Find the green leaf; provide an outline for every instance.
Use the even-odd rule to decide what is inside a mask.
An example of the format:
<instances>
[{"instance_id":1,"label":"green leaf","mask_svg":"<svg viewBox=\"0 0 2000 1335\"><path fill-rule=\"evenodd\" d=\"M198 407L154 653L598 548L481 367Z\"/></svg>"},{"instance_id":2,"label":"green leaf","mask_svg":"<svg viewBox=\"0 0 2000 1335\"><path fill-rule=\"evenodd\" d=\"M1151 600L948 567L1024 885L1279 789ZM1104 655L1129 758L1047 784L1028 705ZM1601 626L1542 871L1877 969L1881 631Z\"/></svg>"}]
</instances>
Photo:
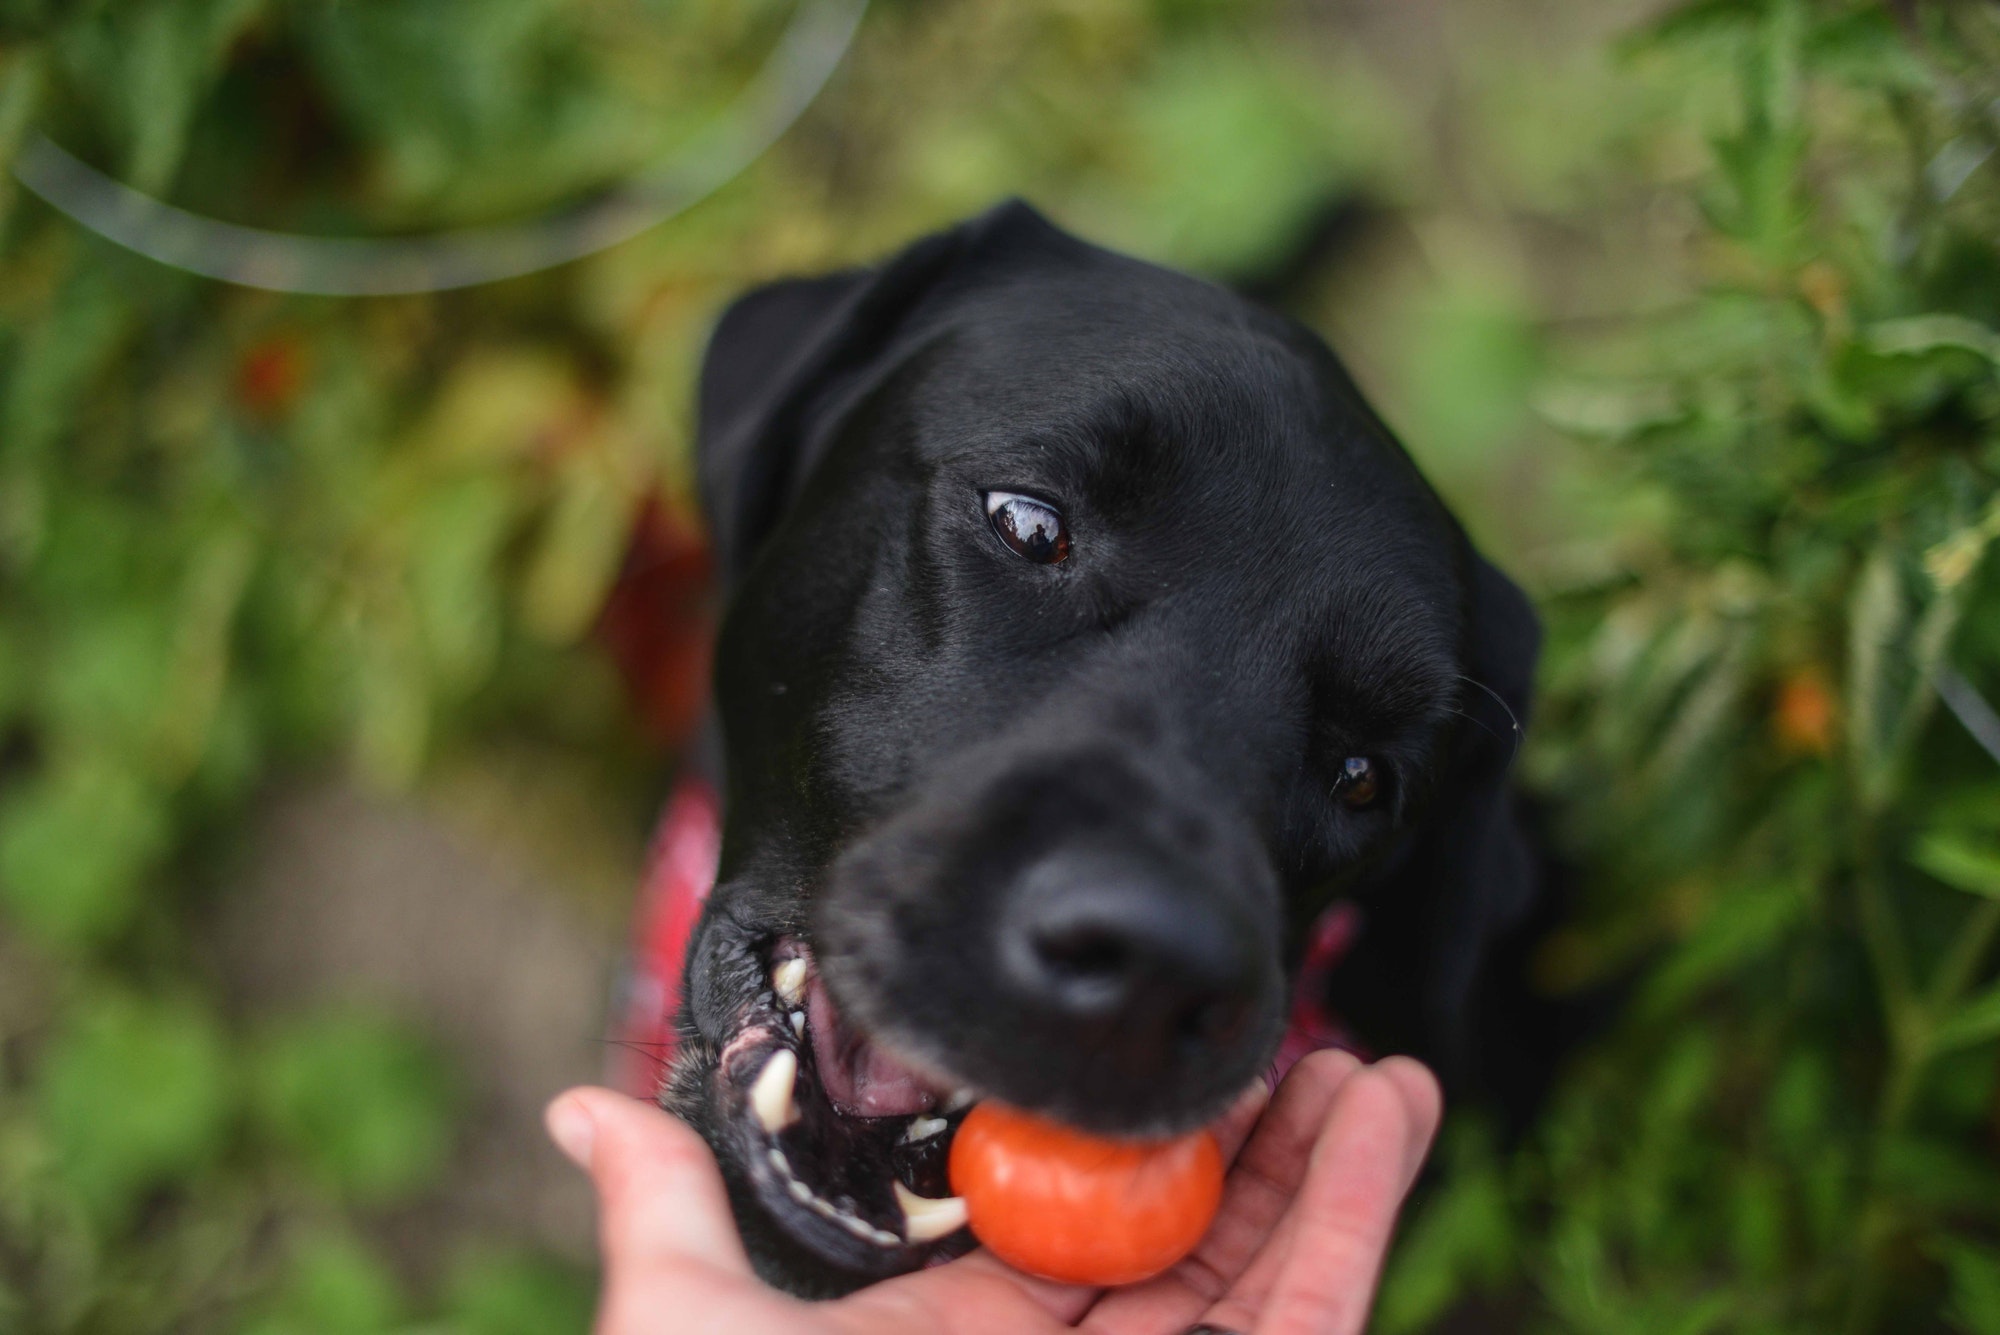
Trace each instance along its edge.
<instances>
[{"instance_id":1,"label":"green leaf","mask_svg":"<svg viewBox=\"0 0 2000 1335\"><path fill-rule=\"evenodd\" d=\"M453 1102L441 1057L397 1025L360 1014L335 1014L307 1019L282 1030L266 1042L252 1065L253 1106L263 1129L317 1181L353 1201L378 1204L399 1201L434 1180L449 1159Z\"/></svg>"},{"instance_id":2,"label":"green leaf","mask_svg":"<svg viewBox=\"0 0 2000 1335\"><path fill-rule=\"evenodd\" d=\"M1950 1295L1945 1314L1964 1335L2000 1335L2000 1256L1990 1248L1951 1238L1943 1238L1934 1243L1930 1250L1945 1265L1950 1281Z\"/></svg>"},{"instance_id":3,"label":"green leaf","mask_svg":"<svg viewBox=\"0 0 2000 1335\"><path fill-rule=\"evenodd\" d=\"M1910 91L1927 89L1933 82L1933 73L1919 53L1919 46L1903 34L1889 8L1871 6L1821 20L1809 32L1802 55L1812 70L1862 88Z\"/></svg>"},{"instance_id":4,"label":"green leaf","mask_svg":"<svg viewBox=\"0 0 2000 1335\"><path fill-rule=\"evenodd\" d=\"M98 760L83 760L19 786L0 800L0 905L16 924L46 941L75 946L105 941L127 924L139 905L140 878L168 845L168 817L156 795L132 773Z\"/></svg>"},{"instance_id":5,"label":"green leaf","mask_svg":"<svg viewBox=\"0 0 2000 1335\"><path fill-rule=\"evenodd\" d=\"M603 606L625 552L634 505L608 469L575 463L558 478L556 494L522 583L520 599L522 621L530 631L553 644L570 644L585 634Z\"/></svg>"},{"instance_id":6,"label":"green leaf","mask_svg":"<svg viewBox=\"0 0 2000 1335\"><path fill-rule=\"evenodd\" d=\"M1968 351L2000 365L2000 334L1972 319L1952 314L1934 313L1925 315L1876 322L1865 329L1865 341L1875 352L1891 355L1910 355L1945 349Z\"/></svg>"},{"instance_id":7,"label":"green leaf","mask_svg":"<svg viewBox=\"0 0 2000 1335\"><path fill-rule=\"evenodd\" d=\"M488 671L498 648L500 624L498 555L515 508L515 498L501 477L482 476L440 489L427 498L413 519L409 574L431 671L439 684L460 690L478 683Z\"/></svg>"},{"instance_id":8,"label":"green leaf","mask_svg":"<svg viewBox=\"0 0 2000 1335\"><path fill-rule=\"evenodd\" d=\"M1643 44L1663 44L1685 41L1692 38L1710 38L1720 34L1739 37L1753 32L1769 7L1766 0L1688 0L1681 4L1668 7L1663 14L1628 40Z\"/></svg>"},{"instance_id":9,"label":"green leaf","mask_svg":"<svg viewBox=\"0 0 2000 1335\"><path fill-rule=\"evenodd\" d=\"M1147 78L1125 100L1125 144L1118 164L1136 177L1117 199L1126 229L1146 251L1167 256L1176 264L1211 273L1253 273L1274 248L1289 246L1314 213L1346 190L1359 146L1378 136L1365 119L1368 98L1329 98L1319 72L1238 44L1189 43L1169 47Z\"/></svg>"},{"instance_id":10,"label":"green leaf","mask_svg":"<svg viewBox=\"0 0 2000 1335\"><path fill-rule=\"evenodd\" d=\"M1985 991L1965 1003L1934 1032L1933 1051L1941 1052L1982 1043L2000 1036L2000 983L1995 983Z\"/></svg>"},{"instance_id":11,"label":"green leaf","mask_svg":"<svg viewBox=\"0 0 2000 1335\"><path fill-rule=\"evenodd\" d=\"M2000 851L1980 846L1964 836L1945 831L1934 831L1921 837L1910 855L1911 863L1943 883L1972 894L1991 899L2000 899Z\"/></svg>"},{"instance_id":12,"label":"green leaf","mask_svg":"<svg viewBox=\"0 0 2000 1335\"><path fill-rule=\"evenodd\" d=\"M0 54L0 178L10 178L12 166L42 99L46 61L43 52L33 49L18 49L12 53ZM12 197L13 181L7 179L0 187L0 220L4 220ZM6 42L7 19L0 16L0 42Z\"/></svg>"},{"instance_id":13,"label":"green leaf","mask_svg":"<svg viewBox=\"0 0 2000 1335\"><path fill-rule=\"evenodd\" d=\"M132 599L104 606L70 608L52 642L42 689L47 722L65 738L143 764L151 734L157 726L174 656L175 620L171 606Z\"/></svg>"},{"instance_id":14,"label":"green leaf","mask_svg":"<svg viewBox=\"0 0 2000 1335\"><path fill-rule=\"evenodd\" d=\"M1516 1257L1517 1221L1512 1217L1498 1160L1478 1136L1461 1133L1444 1149L1450 1173L1438 1191L1415 1210L1397 1245L1385 1275L1372 1326L1387 1335L1430 1328L1439 1317L1473 1292L1492 1287L1504 1278Z\"/></svg>"},{"instance_id":15,"label":"green leaf","mask_svg":"<svg viewBox=\"0 0 2000 1335\"><path fill-rule=\"evenodd\" d=\"M1903 781L1908 755L1935 702L1934 679L1949 652L1976 581L1971 578L2000 529L1999 498L1979 517L1957 524L1950 536L1925 551L1921 599L1912 585L1919 583L1913 566L1889 543L1878 544L1863 566L1850 599L1847 722L1848 759L1855 786L1869 812L1883 810Z\"/></svg>"},{"instance_id":16,"label":"green leaf","mask_svg":"<svg viewBox=\"0 0 2000 1335\"><path fill-rule=\"evenodd\" d=\"M0 465L34 466L47 445L60 438L71 425L90 381L132 325L133 313L120 296L106 265L82 265L56 296L47 314L26 330L0 400ZM0 490L6 486L6 475L0 472Z\"/></svg>"},{"instance_id":17,"label":"green leaf","mask_svg":"<svg viewBox=\"0 0 2000 1335\"><path fill-rule=\"evenodd\" d=\"M595 1299L595 1285L588 1275L544 1257L517 1251L478 1250L458 1260L446 1285L445 1310L455 1335L558 1335L589 1330Z\"/></svg>"},{"instance_id":18,"label":"green leaf","mask_svg":"<svg viewBox=\"0 0 2000 1335\"><path fill-rule=\"evenodd\" d=\"M1891 1194L1932 1212L1976 1210L2000 1199L2000 1175L1987 1154L1947 1138L1909 1133L1889 1138L1880 1148L1878 1169L1883 1187Z\"/></svg>"},{"instance_id":19,"label":"green leaf","mask_svg":"<svg viewBox=\"0 0 2000 1335\"><path fill-rule=\"evenodd\" d=\"M59 1174L77 1199L105 1224L118 1222L145 1190L196 1170L221 1149L231 1109L232 1071L220 1029L209 1012L187 1000L116 993L92 998L64 1024L43 1059L34 1081L35 1102L44 1132L55 1150Z\"/></svg>"},{"instance_id":20,"label":"green leaf","mask_svg":"<svg viewBox=\"0 0 2000 1335\"><path fill-rule=\"evenodd\" d=\"M313 1234L295 1246L284 1281L264 1310L241 1327L242 1335L380 1335L397 1327L404 1318L406 1302L389 1267L357 1241L342 1234Z\"/></svg>"},{"instance_id":21,"label":"green leaf","mask_svg":"<svg viewBox=\"0 0 2000 1335\"><path fill-rule=\"evenodd\" d=\"M1677 949L1647 980L1638 1006L1642 1013L1657 1016L1668 1012L1717 979L1766 953L1801 917L1809 901L1796 884L1780 880L1761 885L1730 887L1726 896L1720 896L1695 934Z\"/></svg>"},{"instance_id":22,"label":"green leaf","mask_svg":"<svg viewBox=\"0 0 2000 1335\"><path fill-rule=\"evenodd\" d=\"M107 10L96 22L71 26L58 39L58 50L75 78L91 92L91 105L104 113L125 148L123 169L130 185L143 191L160 192L170 183L180 162L197 104L217 74L227 47L256 15L264 0L130 0Z\"/></svg>"},{"instance_id":23,"label":"green leaf","mask_svg":"<svg viewBox=\"0 0 2000 1335\"><path fill-rule=\"evenodd\" d=\"M1879 545L1869 556L1854 587L1849 609L1849 659L1846 712L1848 751L1856 785L1872 806L1878 806L1888 796L1883 789L1896 722L1891 676L1893 654L1906 637L1911 617L1909 600L1889 549Z\"/></svg>"}]
</instances>

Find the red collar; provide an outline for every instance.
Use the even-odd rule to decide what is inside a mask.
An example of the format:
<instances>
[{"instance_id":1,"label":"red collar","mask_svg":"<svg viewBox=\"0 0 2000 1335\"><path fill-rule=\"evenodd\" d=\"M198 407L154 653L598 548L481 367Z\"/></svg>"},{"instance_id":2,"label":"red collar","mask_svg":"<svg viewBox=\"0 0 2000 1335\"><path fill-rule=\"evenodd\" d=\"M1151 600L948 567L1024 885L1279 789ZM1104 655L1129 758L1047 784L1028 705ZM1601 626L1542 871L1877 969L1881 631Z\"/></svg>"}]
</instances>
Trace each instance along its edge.
<instances>
[{"instance_id":1,"label":"red collar","mask_svg":"<svg viewBox=\"0 0 2000 1335\"><path fill-rule=\"evenodd\" d=\"M636 1097L652 1100L672 1057L676 1039L672 1020L680 1002L680 982L688 943L715 878L720 845L721 807L712 785L691 775L680 782L656 826L637 903L632 952L615 1012L610 1083ZM1315 922L1295 986L1289 1024L1270 1074L1274 1083L1305 1053L1328 1046L1360 1050L1349 1031L1322 1003L1328 975L1351 947L1361 925L1358 905L1340 900Z\"/></svg>"}]
</instances>

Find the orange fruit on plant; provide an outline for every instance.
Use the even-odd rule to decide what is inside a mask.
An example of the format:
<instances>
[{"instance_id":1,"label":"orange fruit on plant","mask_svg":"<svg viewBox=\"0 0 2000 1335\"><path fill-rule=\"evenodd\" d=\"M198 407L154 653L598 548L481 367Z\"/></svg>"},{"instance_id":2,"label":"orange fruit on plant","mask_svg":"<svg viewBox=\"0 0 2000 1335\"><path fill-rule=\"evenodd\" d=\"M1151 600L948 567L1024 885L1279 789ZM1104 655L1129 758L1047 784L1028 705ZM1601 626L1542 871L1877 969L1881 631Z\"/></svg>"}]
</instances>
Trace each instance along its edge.
<instances>
[{"instance_id":1,"label":"orange fruit on plant","mask_svg":"<svg viewBox=\"0 0 2000 1335\"><path fill-rule=\"evenodd\" d=\"M1795 671L1780 684L1773 706L1772 725L1783 750L1793 754L1829 755L1832 751L1837 723L1837 705L1831 688L1815 670L1808 668Z\"/></svg>"},{"instance_id":2,"label":"orange fruit on plant","mask_svg":"<svg viewBox=\"0 0 2000 1335\"><path fill-rule=\"evenodd\" d=\"M1189 1253L1205 1234L1221 1202L1225 1172L1219 1146L1207 1130L1158 1143L1102 1139L1037 1116L988 1101L973 1107L959 1128L950 1150L949 1173L953 1192L965 1199L970 1227L983 1245L1015 1268L1056 1281L1102 1286L1128 1285L1161 1272Z\"/></svg>"}]
</instances>

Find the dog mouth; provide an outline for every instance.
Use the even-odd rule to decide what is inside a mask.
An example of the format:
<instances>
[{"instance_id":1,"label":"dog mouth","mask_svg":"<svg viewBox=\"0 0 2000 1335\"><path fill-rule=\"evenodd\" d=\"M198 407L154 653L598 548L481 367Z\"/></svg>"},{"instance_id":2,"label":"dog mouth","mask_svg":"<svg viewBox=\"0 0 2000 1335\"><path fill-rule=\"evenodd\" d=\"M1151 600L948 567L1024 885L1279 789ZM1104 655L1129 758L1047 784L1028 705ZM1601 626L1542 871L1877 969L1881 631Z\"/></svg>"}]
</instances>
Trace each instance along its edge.
<instances>
[{"instance_id":1,"label":"dog mouth","mask_svg":"<svg viewBox=\"0 0 2000 1335\"><path fill-rule=\"evenodd\" d=\"M835 1264L866 1272L893 1273L947 1260L973 1248L963 1201L949 1194L948 1159L952 1138L976 1095L901 1059L845 1017L826 989L809 944L795 937L780 937L760 956L765 985L742 1013L742 1023L718 1056L716 1094L721 1122L741 1152L740 1162L759 1203L794 1239Z\"/></svg>"}]
</instances>

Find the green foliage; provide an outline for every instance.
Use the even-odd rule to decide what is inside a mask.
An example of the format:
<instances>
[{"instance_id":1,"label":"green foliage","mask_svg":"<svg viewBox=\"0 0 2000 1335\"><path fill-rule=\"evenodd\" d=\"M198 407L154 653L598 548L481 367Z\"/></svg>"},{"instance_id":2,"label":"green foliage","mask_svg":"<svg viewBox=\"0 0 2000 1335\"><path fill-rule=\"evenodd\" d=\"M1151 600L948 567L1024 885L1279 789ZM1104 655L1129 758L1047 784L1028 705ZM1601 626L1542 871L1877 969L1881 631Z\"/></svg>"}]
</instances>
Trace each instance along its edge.
<instances>
[{"instance_id":1,"label":"green foliage","mask_svg":"<svg viewBox=\"0 0 2000 1335\"><path fill-rule=\"evenodd\" d=\"M85 761L56 770L19 785L0 808L0 896L20 929L59 942L90 942L111 935L128 922L138 903L140 877L163 848L167 824L155 797L126 770Z\"/></svg>"},{"instance_id":2,"label":"green foliage","mask_svg":"<svg viewBox=\"0 0 2000 1335\"><path fill-rule=\"evenodd\" d=\"M339 1234L319 1234L295 1241L287 1271L264 1311L245 1324L241 1335L369 1335L397 1328L406 1319L407 1303L396 1280L382 1261L356 1240Z\"/></svg>"},{"instance_id":3,"label":"green foliage","mask_svg":"<svg viewBox=\"0 0 2000 1335\"><path fill-rule=\"evenodd\" d=\"M206 1167L222 1148L234 1077L216 1020L193 1005L109 994L78 1005L42 1057L34 1099L55 1168L78 1204L99 1221L120 1222L148 1189Z\"/></svg>"},{"instance_id":4,"label":"green foliage","mask_svg":"<svg viewBox=\"0 0 2000 1335\"><path fill-rule=\"evenodd\" d=\"M1548 601L1553 651L1531 771L1565 823L1565 845L1592 871L1585 917L1541 961L1551 981L1630 987L1616 1030L1595 1046L1508 1170L1518 1278L1538 1294L1548 1328L1582 1331L1850 1331L1919 1328L1927 1311L1974 1330L1990 1319L2000 1191L1991 1138L2000 1027L1994 761L1937 704L1937 677L1952 670L1990 697L2000 690L2000 658L1986 629L2000 621L2000 342L2000 185L1991 171L1943 173L1966 143L1991 153L1995 127L1964 109L1992 99L2000 24L1968 7L1924 6L1908 29L1875 5L1745 0L1686 7L1626 45L1632 67L1683 71L1718 62L1737 71L1735 96L1710 134L1713 169L1701 184L1703 285L1694 297L1611 339L1558 352L1564 379L1542 395L1551 416L1592 443L1588 464L1603 491L1648 494L1653 520L1615 539L1601 573L1568 582ZM1490 1275L1430 1240L1403 1252L1385 1312L1458 1271L1463 1287L1492 1286Z\"/></svg>"},{"instance_id":5,"label":"green foliage","mask_svg":"<svg viewBox=\"0 0 2000 1335\"><path fill-rule=\"evenodd\" d=\"M537 1335L556 1330L586 1329L594 1303L594 1292L569 1271L534 1256L482 1251L461 1257L446 1285L446 1308L452 1328L463 1335Z\"/></svg>"},{"instance_id":6,"label":"green foliage","mask_svg":"<svg viewBox=\"0 0 2000 1335\"><path fill-rule=\"evenodd\" d=\"M432 1181L448 1159L452 1105L434 1053L392 1025L357 1015L327 1015L297 1023L270 1036L253 1057L249 1078L253 1113L266 1134L323 1187L347 1199L367 1204L405 1199Z\"/></svg>"}]
</instances>

